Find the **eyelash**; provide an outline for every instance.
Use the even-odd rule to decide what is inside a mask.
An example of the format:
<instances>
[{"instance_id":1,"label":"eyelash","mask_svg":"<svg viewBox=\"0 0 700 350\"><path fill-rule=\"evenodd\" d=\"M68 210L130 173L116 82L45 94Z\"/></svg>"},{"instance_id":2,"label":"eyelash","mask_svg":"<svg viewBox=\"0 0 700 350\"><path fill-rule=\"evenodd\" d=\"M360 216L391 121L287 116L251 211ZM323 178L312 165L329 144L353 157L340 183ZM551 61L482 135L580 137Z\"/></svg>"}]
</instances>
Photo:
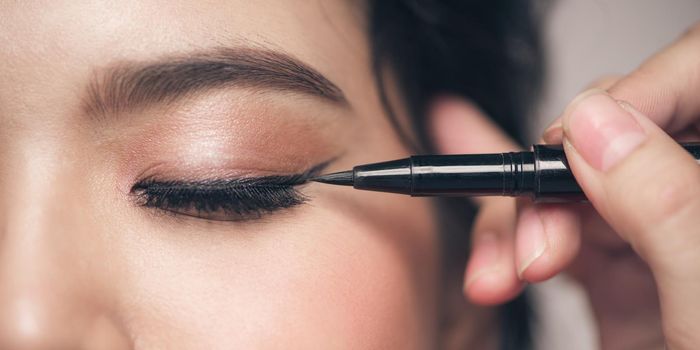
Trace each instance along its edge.
<instances>
[{"instance_id":1,"label":"eyelash","mask_svg":"<svg viewBox=\"0 0 700 350\"><path fill-rule=\"evenodd\" d=\"M199 182L188 182L148 180L138 183L133 187L132 192L137 198L137 203L144 207L160 209L172 213L214 220L231 221L254 219L281 209L288 208L304 203L307 199L291 185L282 183L278 184L258 183L259 179L246 184L241 184L241 180L218 180Z\"/></svg>"},{"instance_id":2,"label":"eyelash","mask_svg":"<svg viewBox=\"0 0 700 350\"><path fill-rule=\"evenodd\" d=\"M293 207L305 203L308 199L294 187L305 183L319 172L328 163L324 163L302 174L231 179L218 179L198 181L163 181L151 178L142 180L135 184L131 189L131 193L136 199L136 203L143 207L159 209L174 214L219 221L239 221L255 219L279 210Z\"/></svg>"}]
</instances>

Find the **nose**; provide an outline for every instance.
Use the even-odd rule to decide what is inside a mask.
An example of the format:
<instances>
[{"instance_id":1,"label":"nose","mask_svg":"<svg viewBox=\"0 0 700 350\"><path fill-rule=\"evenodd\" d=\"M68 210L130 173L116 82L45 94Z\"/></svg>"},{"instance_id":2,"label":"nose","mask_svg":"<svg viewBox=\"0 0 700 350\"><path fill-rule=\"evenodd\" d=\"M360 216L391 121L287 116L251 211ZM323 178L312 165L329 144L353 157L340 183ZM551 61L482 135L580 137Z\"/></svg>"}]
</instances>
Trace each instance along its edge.
<instances>
[{"instance_id":1,"label":"nose","mask_svg":"<svg viewBox=\"0 0 700 350\"><path fill-rule=\"evenodd\" d=\"M104 261L103 248L95 242L94 229L81 206L79 193L58 190L45 179L37 179L29 175L16 178L10 183L6 177L0 183L0 240L0 349L130 349L131 344L114 312L114 301L110 300L109 285L105 283L100 260Z\"/></svg>"}]
</instances>

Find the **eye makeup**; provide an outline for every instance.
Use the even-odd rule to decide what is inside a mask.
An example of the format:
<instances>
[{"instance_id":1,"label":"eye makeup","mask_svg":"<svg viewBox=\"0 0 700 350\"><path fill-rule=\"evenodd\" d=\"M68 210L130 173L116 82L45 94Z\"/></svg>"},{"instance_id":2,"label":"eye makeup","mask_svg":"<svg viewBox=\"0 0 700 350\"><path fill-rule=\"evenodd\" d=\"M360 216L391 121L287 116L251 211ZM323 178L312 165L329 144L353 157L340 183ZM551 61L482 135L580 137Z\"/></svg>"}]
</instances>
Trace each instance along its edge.
<instances>
[{"instance_id":1,"label":"eye makeup","mask_svg":"<svg viewBox=\"0 0 700 350\"><path fill-rule=\"evenodd\" d=\"M256 177L222 178L195 180L161 179L153 176L140 180L131 187L130 193L138 205L147 208L151 208L174 214L219 221L239 221L256 219L268 214L305 203L309 199L301 193L297 187L309 182L311 178L317 176L331 162L328 161L317 165L301 173L285 175L277 175Z\"/></svg>"},{"instance_id":2,"label":"eye makeup","mask_svg":"<svg viewBox=\"0 0 700 350\"><path fill-rule=\"evenodd\" d=\"M308 200L298 188L319 172L328 162L311 167L310 160L318 162L343 153L343 147L350 118L345 118L346 111L298 99L281 98L276 95L252 94L245 91L226 90L199 95L180 103L131 114L104 128L105 148L116 157L116 186L119 192L125 194L128 202L155 213L194 217L209 220L236 221L251 220L303 204Z\"/></svg>"}]
</instances>

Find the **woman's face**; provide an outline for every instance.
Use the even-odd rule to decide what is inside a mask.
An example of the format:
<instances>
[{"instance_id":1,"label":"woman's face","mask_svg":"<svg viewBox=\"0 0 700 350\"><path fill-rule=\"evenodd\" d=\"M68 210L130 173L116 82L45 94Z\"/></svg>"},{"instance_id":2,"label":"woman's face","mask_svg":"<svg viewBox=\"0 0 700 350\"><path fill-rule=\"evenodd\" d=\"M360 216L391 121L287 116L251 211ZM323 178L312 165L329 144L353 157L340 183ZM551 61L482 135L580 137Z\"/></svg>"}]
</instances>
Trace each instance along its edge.
<instances>
[{"instance_id":1,"label":"woman's face","mask_svg":"<svg viewBox=\"0 0 700 350\"><path fill-rule=\"evenodd\" d=\"M316 184L293 186L321 164L323 172L342 171L356 164L403 157L408 154L388 121L373 84L365 10L353 1L151 1L105 2L47 1L39 6L7 1L0 6L0 251L0 348L144 348L148 349L383 348L405 349L430 347L436 336L437 240L427 201Z\"/></svg>"}]
</instances>

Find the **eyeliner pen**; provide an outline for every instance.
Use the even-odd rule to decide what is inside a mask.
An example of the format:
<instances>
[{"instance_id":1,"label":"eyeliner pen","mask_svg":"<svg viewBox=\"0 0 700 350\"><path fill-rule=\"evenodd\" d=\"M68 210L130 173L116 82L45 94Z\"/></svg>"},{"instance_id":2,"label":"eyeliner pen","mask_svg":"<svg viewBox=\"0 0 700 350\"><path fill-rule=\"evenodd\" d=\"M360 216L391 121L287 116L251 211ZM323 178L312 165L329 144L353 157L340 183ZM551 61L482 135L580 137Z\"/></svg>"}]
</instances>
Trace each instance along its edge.
<instances>
[{"instance_id":1,"label":"eyeliner pen","mask_svg":"<svg viewBox=\"0 0 700 350\"><path fill-rule=\"evenodd\" d=\"M352 170L313 177L312 181L336 185L352 186L356 189L405 194L413 196L529 196L537 202L568 202L587 201L584 194L573 176L561 145L533 145L533 151L485 154L445 155L422 155L396 160L355 166ZM680 144L700 163L700 142Z\"/></svg>"}]
</instances>

